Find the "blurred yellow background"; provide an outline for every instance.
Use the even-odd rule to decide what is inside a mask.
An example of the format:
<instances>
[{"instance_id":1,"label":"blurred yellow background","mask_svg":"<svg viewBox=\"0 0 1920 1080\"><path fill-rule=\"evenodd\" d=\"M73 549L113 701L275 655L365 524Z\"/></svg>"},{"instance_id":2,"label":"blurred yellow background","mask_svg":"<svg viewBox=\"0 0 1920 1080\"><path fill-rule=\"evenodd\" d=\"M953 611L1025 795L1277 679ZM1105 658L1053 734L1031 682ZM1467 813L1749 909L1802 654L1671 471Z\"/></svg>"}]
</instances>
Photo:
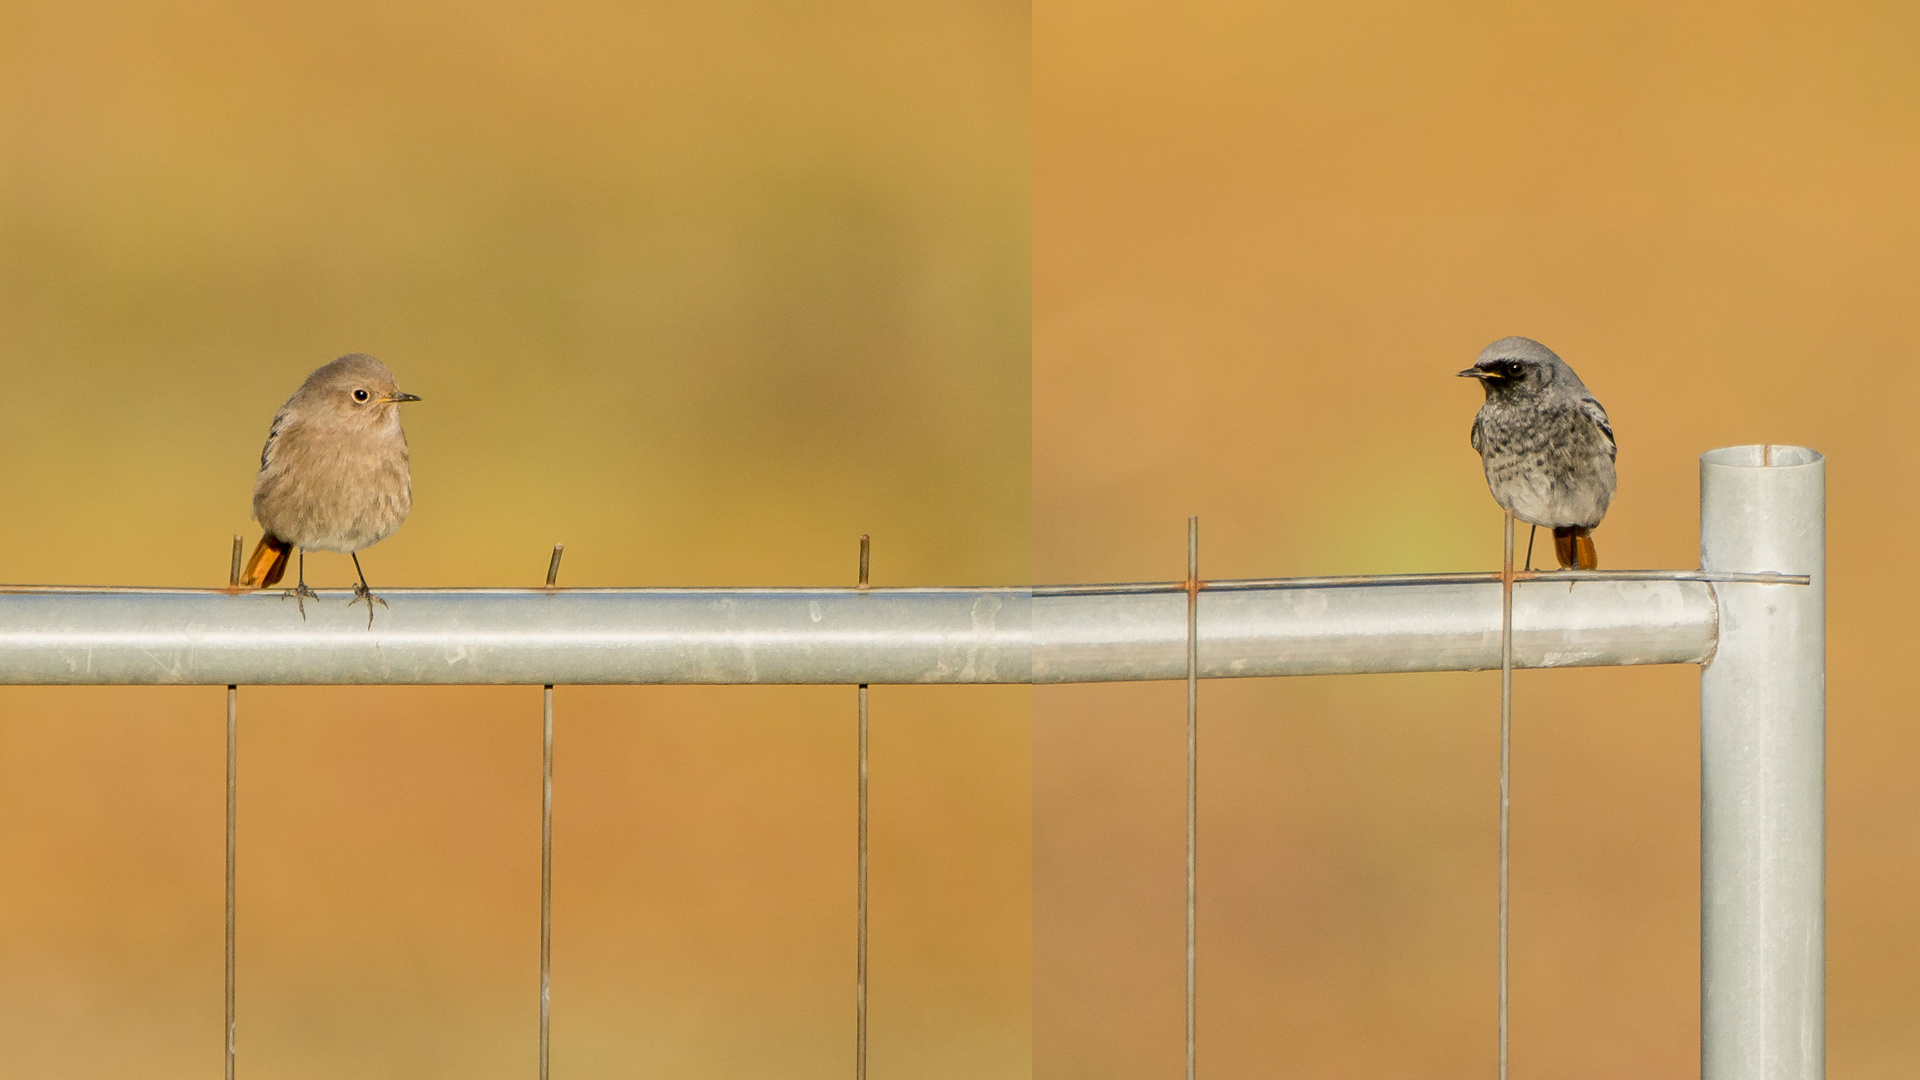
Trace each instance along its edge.
<instances>
[{"instance_id":1,"label":"blurred yellow background","mask_svg":"<svg viewBox=\"0 0 1920 1080\"><path fill-rule=\"evenodd\" d=\"M0 581L224 584L230 533L247 532L249 487L270 416L309 370L348 350L377 354L424 403L407 409L417 501L406 528L362 558L374 586L538 583L553 542L567 543L564 585L852 583L858 533L873 533L876 584L1018 583L1029 579L1029 25L1025 7L1008 5L357 3L320 8L21 1L0 8L0 540ZM537 689L242 689L238 1065L245 1076L530 1076L536 1051L540 764ZM552 1058L556 1076L842 1076L853 1057L854 697L848 689L559 689ZM0 690L0 1077L217 1076L221 1054L222 693L201 690ZM872 1057L875 1076L1021 1075L1029 1067L1029 695L1023 688L874 691ZM352 580L348 560L316 555L309 580L336 590Z\"/></svg>"},{"instance_id":2,"label":"blurred yellow background","mask_svg":"<svg viewBox=\"0 0 1920 1080\"><path fill-rule=\"evenodd\" d=\"M1036 5L1034 48L1034 571L1038 580L1174 579L1184 572L1186 514L1200 515L1202 575L1214 577L1495 568L1500 521L1466 437L1481 391L1453 375L1496 337L1525 333L1560 351L1609 409L1620 447L1620 493L1596 540L1604 568L1697 566L1697 453L1756 440L1806 444L1828 454L1830 503L1829 1075L1883 1079L1920 1075L1920 789L1915 780L1914 586L1897 539L1917 523L1912 413L1920 339L1920 15L1911 5L1108 2ZM1494 1068L1497 675L1477 674L1208 683L1201 687L1200 1068L1204 1077L1490 1076ZM1684 1077L1698 1074L1698 674L1678 669L1522 672L1515 695L1513 1066L1520 1077ZM1181 1056L1183 706L1179 686L1047 688L1035 692L1035 1073L1057 1080L1179 1075Z\"/></svg>"}]
</instances>

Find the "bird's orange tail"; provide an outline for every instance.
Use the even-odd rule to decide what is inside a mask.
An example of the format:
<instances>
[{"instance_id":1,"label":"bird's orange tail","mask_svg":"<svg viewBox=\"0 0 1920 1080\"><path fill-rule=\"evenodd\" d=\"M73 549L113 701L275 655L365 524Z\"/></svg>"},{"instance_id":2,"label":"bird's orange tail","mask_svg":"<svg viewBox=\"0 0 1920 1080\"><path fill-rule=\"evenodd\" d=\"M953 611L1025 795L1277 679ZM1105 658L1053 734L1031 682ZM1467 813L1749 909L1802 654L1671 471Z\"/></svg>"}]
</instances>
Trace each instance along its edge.
<instances>
[{"instance_id":1,"label":"bird's orange tail","mask_svg":"<svg viewBox=\"0 0 1920 1080\"><path fill-rule=\"evenodd\" d=\"M242 575L241 584L249 588L269 588L277 584L283 577L292 549L291 545L268 534L264 534L252 554Z\"/></svg>"},{"instance_id":2,"label":"bird's orange tail","mask_svg":"<svg viewBox=\"0 0 1920 1080\"><path fill-rule=\"evenodd\" d=\"M1597 552L1588 527L1555 527L1554 532L1556 558L1561 569L1594 570L1598 568Z\"/></svg>"}]
</instances>

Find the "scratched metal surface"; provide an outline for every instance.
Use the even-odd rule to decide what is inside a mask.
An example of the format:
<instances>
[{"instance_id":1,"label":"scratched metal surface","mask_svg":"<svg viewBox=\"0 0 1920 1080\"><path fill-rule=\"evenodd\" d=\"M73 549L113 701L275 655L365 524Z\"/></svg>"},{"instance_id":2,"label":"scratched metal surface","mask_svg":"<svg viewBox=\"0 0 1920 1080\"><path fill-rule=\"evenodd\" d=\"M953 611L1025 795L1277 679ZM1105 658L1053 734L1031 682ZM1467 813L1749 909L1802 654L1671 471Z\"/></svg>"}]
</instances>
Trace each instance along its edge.
<instances>
[{"instance_id":1,"label":"scratched metal surface","mask_svg":"<svg viewBox=\"0 0 1920 1080\"><path fill-rule=\"evenodd\" d=\"M212 590L35 590L0 592L0 683L57 685L228 684L757 684L1025 683L1031 672L1030 592L1024 589L468 590L386 590L369 629L364 605L349 607L343 591L305 602L305 615L276 592L231 594Z\"/></svg>"}]
</instances>

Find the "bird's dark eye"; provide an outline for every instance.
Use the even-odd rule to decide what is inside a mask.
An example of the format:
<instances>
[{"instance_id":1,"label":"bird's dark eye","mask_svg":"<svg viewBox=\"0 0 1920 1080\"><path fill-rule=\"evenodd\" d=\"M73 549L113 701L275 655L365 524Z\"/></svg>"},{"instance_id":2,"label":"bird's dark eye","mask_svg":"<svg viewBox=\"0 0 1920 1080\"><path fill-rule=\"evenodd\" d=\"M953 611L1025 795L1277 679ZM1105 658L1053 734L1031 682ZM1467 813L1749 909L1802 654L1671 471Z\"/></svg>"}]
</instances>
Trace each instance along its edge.
<instances>
[{"instance_id":1,"label":"bird's dark eye","mask_svg":"<svg viewBox=\"0 0 1920 1080\"><path fill-rule=\"evenodd\" d=\"M1518 378L1524 374L1524 367L1521 363L1515 362L1510 362L1505 365L1507 374L1511 378Z\"/></svg>"},{"instance_id":2,"label":"bird's dark eye","mask_svg":"<svg viewBox=\"0 0 1920 1080\"><path fill-rule=\"evenodd\" d=\"M353 391L353 397L356 402L364 403L369 400L369 392L364 389L357 389Z\"/></svg>"}]
</instances>

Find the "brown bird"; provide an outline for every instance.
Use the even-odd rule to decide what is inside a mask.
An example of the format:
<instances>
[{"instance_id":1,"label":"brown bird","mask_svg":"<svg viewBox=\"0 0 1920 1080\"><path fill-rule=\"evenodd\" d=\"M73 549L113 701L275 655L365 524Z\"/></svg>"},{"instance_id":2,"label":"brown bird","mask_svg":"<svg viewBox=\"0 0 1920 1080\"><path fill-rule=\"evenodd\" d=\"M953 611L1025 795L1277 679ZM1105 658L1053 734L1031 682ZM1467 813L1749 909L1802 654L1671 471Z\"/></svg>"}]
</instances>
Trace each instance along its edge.
<instances>
[{"instance_id":1,"label":"brown bird","mask_svg":"<svg viewBox=\"0 0 1920 1080\"><path fill-rule=\"evenodd\" d=\"M292 549L299 548L299 584L283 594L296 598L304 619L304 598L319 598L304 582L304 555L308 549L350 554L359 579L349 604L366 600L371 628L374 602L387 605L370 591L356 554L397 531L411 507L409 456L397 406L421 399L400 391L390 370L372 356L350 353L314 371L276 413L264 446L252 498L252 514L264 532L246 567L241 583L252 588L269 588L281 581Z\"/></svg>"}]
</instances>

